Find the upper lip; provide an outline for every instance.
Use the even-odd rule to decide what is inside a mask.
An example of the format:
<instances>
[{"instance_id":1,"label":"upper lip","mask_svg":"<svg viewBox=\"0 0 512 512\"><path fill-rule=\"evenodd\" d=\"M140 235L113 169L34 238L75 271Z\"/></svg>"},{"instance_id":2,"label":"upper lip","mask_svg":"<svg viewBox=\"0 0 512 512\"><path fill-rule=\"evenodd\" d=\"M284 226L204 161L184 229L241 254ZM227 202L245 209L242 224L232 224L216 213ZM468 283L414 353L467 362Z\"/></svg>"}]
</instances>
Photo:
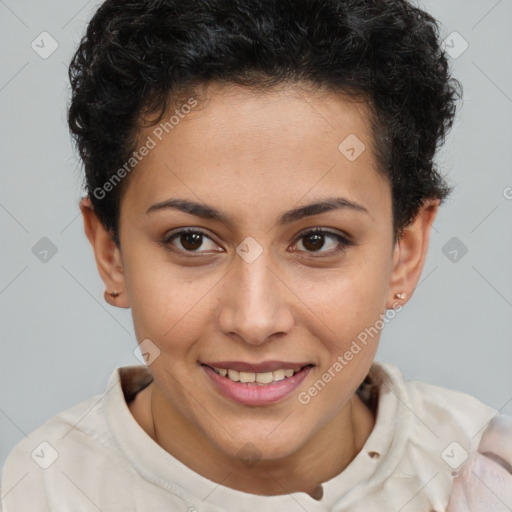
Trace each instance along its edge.
<instances>
[{"instance_id":1,"label":"upper lip","mask_svg":"<svg viewBox=\"0 0 512 512\"><path fill-rule=\"evenodd\" d=\"M281 369L290 369L301 368L305 366L312 365L312 363L306 362L295 362L271 360L258 363L250 363L239 361L219 361L203 362L202 364L215 368L228 369L240 371L244 372L263 373L275 371Z\"/></svg>"}]
</instances>

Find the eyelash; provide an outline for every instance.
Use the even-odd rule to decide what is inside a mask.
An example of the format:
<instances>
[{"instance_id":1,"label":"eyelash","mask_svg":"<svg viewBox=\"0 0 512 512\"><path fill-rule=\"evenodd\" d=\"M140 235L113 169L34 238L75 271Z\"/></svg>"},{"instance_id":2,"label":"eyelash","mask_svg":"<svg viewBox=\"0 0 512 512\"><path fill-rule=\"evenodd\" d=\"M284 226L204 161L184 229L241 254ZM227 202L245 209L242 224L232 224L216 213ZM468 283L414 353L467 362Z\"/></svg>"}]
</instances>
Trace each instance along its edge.
<instances>
[{"instance_id":1,"label":"eyelash","mask_svg":"<svg viewBox=\"0 0 512 512\"><path fill-rule=\"evenodd\" d=\"M310 254L319 254L324 256L315 256L318 257L323 257L344 252L348 247L356 245L355 243L340 234L319 228L314 228L300 234L293 243L294 246L296 244L302 239L315 235L319 235L333 239L341 245L337 249L329 251L302 251ZM207 233L199 229L191 228L184 228L165 237L161 240L161 244L167 249L187 254L201 254L201 251L189 251L176 248L171 246L171 242L182 235L191 234L191 233L198 234L213 241L207 234Z\"/></svg>"}]
</instances>

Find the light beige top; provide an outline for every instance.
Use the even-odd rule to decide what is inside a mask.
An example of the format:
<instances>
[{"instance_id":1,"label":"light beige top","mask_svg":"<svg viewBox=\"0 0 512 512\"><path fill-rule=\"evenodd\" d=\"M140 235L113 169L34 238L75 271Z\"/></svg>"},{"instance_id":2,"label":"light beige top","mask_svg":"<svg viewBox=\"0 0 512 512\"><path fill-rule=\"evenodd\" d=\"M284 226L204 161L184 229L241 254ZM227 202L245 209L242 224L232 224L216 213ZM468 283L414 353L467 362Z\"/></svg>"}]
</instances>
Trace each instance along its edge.
<instances>
[{"instance_id":1,"label":"light beige top","mask_svg":"<svg viewBox=\"0 0 512 512\"><path fill-rule=\"evenodd\" d=\"M498 412L469 395L420 382L405 381L400 371L390 364L374 363L369 374L378 394L378 405L375 427L361 451L343 472L323 484L323 496L319 501L302 492L276 496L259 496L232 489L211 481L190 469L163 449L145 432L132 415L126 403L153 379L145 366L118 367L113 371L105 391L54 416L17 444L8 457L2 472L0 495L3 512L80 512L85 511L118 512L218 512L222 511L239 512L384 512L446 512L456 470L473 461L486 426ZM464 511L459 502L450 512ZM465 499L463 486L459 485L460 500Z\"/></svg>"}]
</instances>

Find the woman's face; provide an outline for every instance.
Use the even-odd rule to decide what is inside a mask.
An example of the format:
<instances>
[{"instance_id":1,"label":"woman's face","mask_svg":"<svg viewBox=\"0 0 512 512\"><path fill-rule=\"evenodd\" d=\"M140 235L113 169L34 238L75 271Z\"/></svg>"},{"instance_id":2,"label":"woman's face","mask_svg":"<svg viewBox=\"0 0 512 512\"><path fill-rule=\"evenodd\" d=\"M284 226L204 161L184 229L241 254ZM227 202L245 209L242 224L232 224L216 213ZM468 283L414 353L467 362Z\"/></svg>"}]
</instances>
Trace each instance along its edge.
<instances>
[{"instance_id":1,"label":"woman's face","mask_svg":"<svg viewBox=\"0 0 512 512\"><path fill-rule=\"evenodd\" d=\"M134 170L121 205L120 238L126 292L132 312L137 339L143 346L155 384L167 398L170 408L225 453L234 456L250 442L263 458L278 458L291 454L342 411L367 373L375 355L383 316L394 301L390 281L394 265L391 186L376 170L369 123L363 106L331 93L309 93L288 89L259 95L242 88L209 87L210 101L193 110L177 108L181 113L166 130L154 125L142 132L141 141L151 147ZM236 382L238 368L244 380L259 379L261 385ZM290 379L288 370L309 365ZM210 366L221 368L219 375ZM174 111L161 120L167 122Z\"/></svg>"}]
</instances>

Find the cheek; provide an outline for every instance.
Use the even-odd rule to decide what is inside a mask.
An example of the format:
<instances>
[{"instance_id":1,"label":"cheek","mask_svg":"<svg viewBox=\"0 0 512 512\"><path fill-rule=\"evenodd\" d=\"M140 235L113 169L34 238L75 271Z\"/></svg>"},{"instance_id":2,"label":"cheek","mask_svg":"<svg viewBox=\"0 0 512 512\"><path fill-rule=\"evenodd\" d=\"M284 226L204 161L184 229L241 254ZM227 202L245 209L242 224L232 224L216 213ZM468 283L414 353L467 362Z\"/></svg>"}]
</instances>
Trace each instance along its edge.
<instances>
[{"instance_id":1,"label":"cheek","mask_svg":"<svg viewBox=\"0 0 512 512\"><path fill-rule=\"evenodd\" d=\"M385 310L390 274L390 264L386 261L377 262L371 259L367 264L363 261L349 265L340 272L331 274L320 281L303 289L303 302L309 306L323 322L327 331L334 335L338 333L340 339L345 339L348 334L355 335L360 330L374 323Z\"/></svg>"},{"instance_id":2,"label":"cheek","mask_svg":"<svg viewBox=\"0 0 512 512\"><path fill-rule=\"evenodd\" d=\"M177 353L189 346L198 336L198 332L202 329L203 323L209 316L208 311L211 306L208 292L215 284L214 278L191 279L190 274L185 271L180 271L174 266L167 262L153 262L150 258L132 257L127 267L126 276L127 286L130 298L134 329L138 340L150 339L159 347L161 351Z\"/></svg>"},{"instance_id":3,"label":"cheek","mask_svg":"<svg viewBox=\"0 0 512 512\"><path fill-rule=\"evenodd\" d=\"M322 343L324 355L321 359L321 366L319 373L319 387L323 389L323 384L328 383L322 393L325 398L317 401L319 408L331 403L334 408L341 407L346 399L356 390L357 386L365 377L375 357L381 332L384 326L385 310L391 266L389 261L383 257L379 259L360 257L356 263L347 266L344 270L326 279L317 287L308 287L306 303L321 321L315 320L316 327L310 327Z\"/></svg>"}]
</instances>

